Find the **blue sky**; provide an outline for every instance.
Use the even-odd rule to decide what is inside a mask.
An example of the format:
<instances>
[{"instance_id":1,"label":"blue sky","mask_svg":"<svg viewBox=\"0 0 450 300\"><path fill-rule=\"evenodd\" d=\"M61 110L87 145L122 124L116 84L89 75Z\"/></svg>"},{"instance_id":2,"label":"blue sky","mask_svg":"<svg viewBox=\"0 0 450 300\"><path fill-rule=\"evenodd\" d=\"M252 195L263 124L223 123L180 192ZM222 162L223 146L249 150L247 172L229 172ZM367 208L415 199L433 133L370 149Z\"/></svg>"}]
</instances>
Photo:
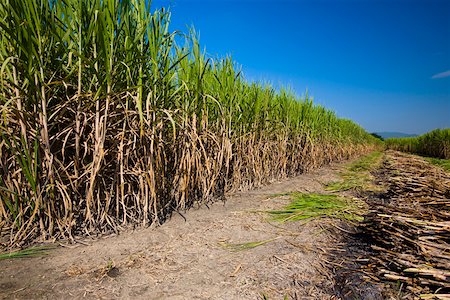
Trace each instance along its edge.
<instances>
[{"instance_id":1,"label":"blue sky","mask_svg":"<svg viewBox=\"0 0 450 300\"><path fill-rule=\"evenodd\" d=\"M421 134L436 128L450 127L450 0L394 0L390 1L360 0L321 0L317 1L296 0L157 0L152 3L152 8L169 7L172 14L171 29L185 31L192 25L200 34L200 42L212 57L230 55L241 66L247 80L269 81L275 86L289 86L300 96L307 90L315 102L335 111L339 116L352 119L371 132L392 131Z\"/></svg>"}]
</instances>

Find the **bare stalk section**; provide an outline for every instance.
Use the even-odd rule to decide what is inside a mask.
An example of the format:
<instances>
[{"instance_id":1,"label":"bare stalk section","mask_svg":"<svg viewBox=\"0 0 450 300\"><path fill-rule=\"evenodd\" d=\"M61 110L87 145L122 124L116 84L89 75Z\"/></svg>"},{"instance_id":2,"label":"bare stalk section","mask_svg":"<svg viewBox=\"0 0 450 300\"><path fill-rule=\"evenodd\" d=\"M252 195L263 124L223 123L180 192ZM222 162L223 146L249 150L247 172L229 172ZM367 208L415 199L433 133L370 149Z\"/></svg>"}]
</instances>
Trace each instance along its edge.
<instances>
[{"instance_id":1,"label":"bare stalk section","mask_svg":"<svg viewBox=\"0 0 450 300\"><path fill-rule=\"evenodd\" d=\"M313 104L307 94L302 100L289 91L277 92L269 86L246 82L231 58L211 59L202 51L194 32L185 35L185 44L176 43L183 35L169 31L169 13L163 10L152 12L145 0L3 0L0 4L0 111L0 230L4 245L20 245L35 239L74 239L75 235L117 231L129 225L161 223L175 210L190 208L195 202L202 203L223 197L225 192L255 187L277 179L293 176L336 160L345 159L368 151L378 146L377 141L352 121L337 118L334 113Z\"/></svg>"}]
</instances>

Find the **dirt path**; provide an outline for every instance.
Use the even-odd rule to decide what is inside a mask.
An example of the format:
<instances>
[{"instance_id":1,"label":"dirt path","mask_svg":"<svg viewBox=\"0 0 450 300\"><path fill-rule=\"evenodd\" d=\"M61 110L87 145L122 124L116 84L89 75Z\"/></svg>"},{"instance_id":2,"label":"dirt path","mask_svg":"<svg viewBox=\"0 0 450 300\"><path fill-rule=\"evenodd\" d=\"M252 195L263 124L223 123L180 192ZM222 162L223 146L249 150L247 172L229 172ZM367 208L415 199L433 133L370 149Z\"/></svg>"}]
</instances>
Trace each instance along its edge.
<instances>
[{"instance_id":1,"label":"dirt path","mask_svg":"<svg viewBox=\"0 0 450 300\"><path fill-rule=\"evenodd\" d=\"M321 258L326 254L327 246L332 245L339 234L338 230L326 230L334 227L325 220L311 222L305 225L293 221L283 224L269 222L267 215L258 211L281 208L289 202L287 197L270 197L276 194L296 191L309 192L323 192L322 183L337 180L337 171L343 165L334 165L291 179L270 185L254 191L238 193L228 198L226 203L216 203L209 208L193 209L185 213L186 220L177 214L168 222L157 228L141 229L90 242L86 245L79 245L75 248L57 248L44 257L0 260L0 296L5 299L55 299L68 298L131 299L255 299L259 298L280 299L286 296L299 299L334 299L334 283L329 271ZM257 247L240 251L233 251L225 245L262 241L267 242Z\"/></svg>"},{"instance_id":2,"label":"dirt path","mask_svg":"<svg viewBox=\"0 0 450 300\"><path fill-rule=\"evenodd\" d=\"M404 251L408 252L414 261L421 255L429 262L433 261L433 256L426 258L427 253L415 253L418 247L404 248L409 244L401 240L387 251L379 252L385 239L393 240L403 236L394 233L405 226L395 227L393 220L405 220L404 210L417 211L419 201L425 205L436 205L442 197L444 206L450 190L448 174L415 156L387 151L380 169L369 168L375 177L358 171L350 183L364 186L351 192L338 192L348 198L356 195L367 202L369 209L364 221L357 226L350 225L346 222L327 218L316 219L305 224L298 222L279 223L271 220L265 211L281 209L291 201L286 192L327 193L323 184L340 180L339 174L344 168L344 164L335 164L295 178L275 183L254 191L238 193L228 197L227 203L218 202L208 208L193 209L182 215L174 214L173 218L160 227L140 229L75 245L68 245L51 250L49 255L29 258L0 260L0 298L5 299L210 299L313 299L413 299L422 292L423 281L412 284L395 262L394 249L405 260ZM438 282L439 291L445 291L448 281L425 276L426 283ZM390 205L388 211L402 216L385 222L386 213L376 213L386 205ZM448 228L444 226L438 236L432 236L433 241L440 237L448 243ZM350 169L365 168L364 163L358 162L344 169L348 179ZM388 282L386 278L405 278L406 285ZM421 241L413 232L408 239L416 244ZM425 290L433 291L433 284L427 284ZM447 221L448 213L437 210ZM373 230L380 234L381 240L372 234ZM378 182L378 186L369 183L363 180ZM387 225L387 230L377 227ZM439 264L449 264L446 260Z\"/></svg>"}]
</instances>

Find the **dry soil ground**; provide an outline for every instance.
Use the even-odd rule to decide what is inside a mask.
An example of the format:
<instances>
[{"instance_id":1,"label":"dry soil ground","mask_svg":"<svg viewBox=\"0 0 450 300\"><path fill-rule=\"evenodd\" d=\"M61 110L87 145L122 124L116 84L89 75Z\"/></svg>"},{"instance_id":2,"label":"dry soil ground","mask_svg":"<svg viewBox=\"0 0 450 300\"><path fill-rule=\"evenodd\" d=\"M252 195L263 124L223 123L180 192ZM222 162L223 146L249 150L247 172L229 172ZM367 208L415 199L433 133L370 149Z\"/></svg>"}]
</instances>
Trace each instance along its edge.
<instances>
[{"instance_id":1,"label":"dry soil ground","mask_svg":"<svg viewBox=\"0 0 450 300\"><path fill-rule=\"evenodd\" d=\"M271 222L264 210L279 209L290 201L284 196L273 197L277 194L297 191L308 192L323 192L322 182L337 180L337 172L341 165L333 165L286 181L274 183L254 191L237 193L228 197L226 203L218 202L208 208L192 209L184 214L186 220L177 214L160 227L133 230L116 236L110 236L69 247L58 247L45 256L0 261L0 297L6 299L53 299L70 298L129 299L255 299L260 298L281 299L286 296L302 299L335 299L333 278L323 259L327 254L327 247L339 238L339 230L335 229L329 220L316 220L304 225L294 222L282 224ZM257 247L240 251L225 246L235 244L268 241Z\"/></svg>"},{"instance_id":2,"label":"dry soil ground","mask_svg":"<svg viewBox=\"0 0 450 300\"><path fill-rule=\"evenodd\" d=\"M352 275L352 267L345 262L363 260L365 253L359 245L348 245L358 241L348 235L355 229L340 221L323 218L303 224L299 222L280 223L272 221L264 211L283 208L290 200L284 194L297 191L302 192L326 193L322 184L336 180L344 164L334 164L301 176L272 184L256 190L229 195L226 202L217 202L208 208L191 209L183 215L175 214L168 222L157 228L143 228L93 240L85 240L83 244L67 245L51 250L48 255L18 259L0 260L0 298L7 299L171 299L285 299L349 299L357 296L363 299L382 299L387 297L380 286L363 283L360 277ZM259 246L239 249L240 244L262 242Z\"/></svg>"}]
</instances>

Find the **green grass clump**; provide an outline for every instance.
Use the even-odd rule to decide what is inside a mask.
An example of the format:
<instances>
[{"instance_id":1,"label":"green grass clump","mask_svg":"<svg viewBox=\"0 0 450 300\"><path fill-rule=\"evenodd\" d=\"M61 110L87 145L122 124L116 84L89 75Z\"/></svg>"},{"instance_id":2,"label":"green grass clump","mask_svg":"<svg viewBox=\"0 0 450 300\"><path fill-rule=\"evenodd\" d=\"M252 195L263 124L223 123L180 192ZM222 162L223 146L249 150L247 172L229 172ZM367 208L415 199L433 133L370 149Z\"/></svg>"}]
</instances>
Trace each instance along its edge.
<instances>
[{"instance_id":1,"label":"green grass clump","mask_svg":"<svg viewBox=\"0 0 450 300\"><path fill-rule=\"evenodd\" d=\"M448 172L450 172L450 159L441 159L435 158L425 157L425 161L426 160L432 164L442 168L443 169Z\"/></svg>"},{"instance_id":2,"label":"green grass clump","mask_svg":"<svg viewBox=\"0 0 450 300\"><path fill-rule=\"evenodd\" d=\"M350 175L343 175L348 178L346 178L342 181L338 181L332 182L327 184L325 188L328 191L339 191L360 190L367 190L369 186L367 182L371 179L368 176L364 176L354 177Z\"/></svg>"},{"instance_id":3,"label":"green grass clump","mask_svg":"<svg viewBox=\"0 0 450 300\"><path fill-rule=\"evenodd\" d=\"M281 222L305 220L320 217L328 217L348 220L353 221L363 221L362 212L362 208L358 207L357 203L353 203L347 199L336 195L320 194L314 194L298 193L296 192L291 194L292 202L282 210L268 211L269 214L273 215L273 219Z\"/></svg>"},{"instance_id":4,"label":"green grass clump","mask_svg":"<svg viewBox=\"0 0 450 300\"><path fill-rule=\"evenodd\" d=\"M382 153L377 151L376 151L357 160L346 167L345 170L340 173L342 180L326 184L325 189L329 191L340 191L357 190L374 191L378 191L380 188L372 184L373 176L369 173L374 170L381 164L382 158Z\"/></svg>"},{"instance_id":5,"label":"green grass clump","mask_svg":"<svg viewBox=\"0 0 450 300\"><path fill-rule=\"evenodd\" d=\"M349 171L354 172L371 171L375 169L380 161L382 156L382 152L376 151L375 151L357 160L349 165L348 168Z\"/></svg>"},{"instance_id":6,"label":"green grass clump","mask_svg":"<svg viewBox=\"0 0 450 300\"><path fill-rule=\"evenodd\" d=\"M47 255L49 250L52 248L48 246L40 246L38 247L34 247L16 251L8 253L1 253L0 256L0 260L6 259L19 258L35 256L43 255Z\"/></svg>"}]
</instances>

